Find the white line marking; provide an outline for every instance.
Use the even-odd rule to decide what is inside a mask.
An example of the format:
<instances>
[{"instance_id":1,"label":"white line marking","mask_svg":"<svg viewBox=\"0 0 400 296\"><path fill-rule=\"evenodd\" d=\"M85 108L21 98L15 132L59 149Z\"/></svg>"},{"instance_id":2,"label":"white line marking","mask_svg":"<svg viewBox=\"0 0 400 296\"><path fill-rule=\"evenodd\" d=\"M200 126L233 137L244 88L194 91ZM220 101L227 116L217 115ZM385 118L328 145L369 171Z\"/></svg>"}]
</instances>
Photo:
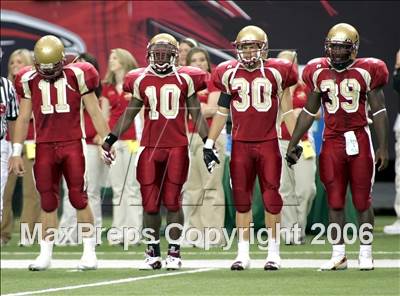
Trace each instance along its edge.
<instances>
[{"instance_id":1,"label":"white line marking","mask_svg":"<svg viewBox=\"0 0 400 296\"><path fill-rule=\"evenodd\" d=\"M221 260L183 260L183 268L229 268L234 260L232 259L223 259ZM319 268L326 260L324 259L282 259L282 268ZM98 260L98 264L99 268L109 269L132 268L139 268L140 264L142 264L143 260ZM33 260L1 260L1 269L26 269ZM400 268L400 259L375 259L374 262L376 268ZM75 268L80 260L58 260L54 259L51 264L52 268L57 268L68 269ZM253 259L251 262L251 266L255 268L263 268L266 259ZM358 260L348 260L348 264L349 268L358 268Z\"/></svg>"},{"instance_id":2,"label":"white line marking","mask_svg":"<svg viewBox=\"0 0 400 296\"><path fill-rule=\"evenodd\" d=\"M206 251L202 250L197 252L191 251L185 251L185 249L181 252L185 255L235 255L238 253L235 251ZM99 255L144 255L144 251L122 251L97 251L96 254ZM280 251L280 254L295 255L299 255L303 254L307 255L314 254L327 254L331 255L332 251ZM14 252L2 251L1 254L2 256L13 255L38 255L40 251L34 252ZM400 251L373 251L373 254L392 255L400 255ZM70 251L72 252L60 252L54 251L53 254L57 256L58 255L81 255L83 252ZM265 255L268 253L265 251L250 251L250 254L259 255ZM346 254L359 254L359 251L346 251Z\"/></svg>"},{"instance_id":3,"label":"white line marking","mask_svg":"<svg viewBox=\"0 0 400 296\"><path fill-rule=\"evenodd\" d=\"M55 292L69 290L73 290L83 288L103 286L118 284L122 284L132 282L156 278L172 276L186 274L198 273L203 272L214 270L216 268L204 268L206 269L201 269L185 271L167 273L137 277L133 277L124 279L109 281L105 281L87 284L78 285L72 286L68 286L57 288L53 288L41 290L22 292L7 294L3 296L14 296L31 295L38 294Z\"/></svg>"}]
</instances>

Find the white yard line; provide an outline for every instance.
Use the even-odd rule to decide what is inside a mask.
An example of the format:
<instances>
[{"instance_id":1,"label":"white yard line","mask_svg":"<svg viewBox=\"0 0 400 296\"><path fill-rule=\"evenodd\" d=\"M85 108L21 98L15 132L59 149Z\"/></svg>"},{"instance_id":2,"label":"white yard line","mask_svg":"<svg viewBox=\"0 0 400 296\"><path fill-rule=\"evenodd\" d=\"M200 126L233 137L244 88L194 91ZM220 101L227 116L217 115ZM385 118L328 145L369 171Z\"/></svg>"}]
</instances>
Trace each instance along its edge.
<instances>
[{"instance_id":1,"label":"white yard line","mask_svg":"<svg viewBox=\"0 0 400 296\"><path fill-rule=\"evenodd\" d=\"M183 268L230 268L233 261L233 258L228 260L183 260ZM313 259L282 259L282 268L318 268L327 260L319 259L317 260ZM112 269L129 268L137 269L143 262L143 260L99 260L98 263L99 268L108 268ZM28 266L33 260L1 260L1 269L27 269ZM375 259L374 262L376 268L400 268L400 260L394 259ZM52 260L52 268L56 268L71 269L75 268L80 260ZM266 259L255 259L251 261L251 266L254 268L263 268ZM348 268L358 268L358 260L348 260Z\"/></svg>"},{"instance_id":2,"label":"white yard line","mask_svg":"<svg viewBox=\"0 0 400 296\"><path fill-rule=\"evenodd\" d=\"M15 296L30 295L55 292L61 291L74 290L83 288L103 286L111 285L122 284L144 280L165 277L174 276L178 275L198 273L212 270L215 268L206 268L204 269L188 270L184 271L165 273L153 275L144 276L140 277L134 277L123 279L108 281L104 281L87 284L68 286L57 288L53 288L33 291L21 292L9 294L4 294L4 296Z\"/></svg>"},{"instance_id":3,"label":"white yard line","mask_svg":"<svg viewBox=\"0 0 400 296\"><path fill-rule=\"evenodd\" d=\"M182 249L182 254L187 255L235 255L238 253L235 251L208 251L202 250L197 252L191 251L185 251L188 249ZM119 251L97 251L96 254L99 255L144 255L144 251L123 251L122 249ZM299 255L304 254L308 255L317 254L327 254L331 255L332 251L280 251L280 254L284 254L288 255L292 254ZM34 252L19 252L1 251L1 256L14 255L38 255L40 251ZM56 251L56 250L52 253L55 255L81 255L83 252L71 251L72 252L64 251ZM373 251L373 254L390 255L400 255L400 251ZM250 254L258 255L262 255L266 254L266 251L250 251ZM359 254L359 251L346 251L346 254Z\"/></svg>"}]
</instances>

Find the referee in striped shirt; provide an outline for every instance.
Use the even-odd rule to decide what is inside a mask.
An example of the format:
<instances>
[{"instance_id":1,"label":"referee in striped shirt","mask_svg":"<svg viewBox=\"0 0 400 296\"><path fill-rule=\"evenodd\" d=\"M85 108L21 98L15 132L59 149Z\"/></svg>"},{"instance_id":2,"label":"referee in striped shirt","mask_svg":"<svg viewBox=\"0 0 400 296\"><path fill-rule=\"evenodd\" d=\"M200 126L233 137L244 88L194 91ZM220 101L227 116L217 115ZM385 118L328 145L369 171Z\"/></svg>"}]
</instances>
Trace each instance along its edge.
<instances>
[{"instance_id":1,"label":"referee in striped shirt","mask_svg":"<svg viewBox=\"0 0 400 296\"><path fill-rule=\"evenodd\" d=\"M5 139L7 132L7 128L11 129L10 130L10 134L12 134L15 125L15 121L18 115L18 102L16 98L16 93L14 88L11 82L7 79L3 77L0 77L0 128L1 150L1 189L0 212L0 220L1 222L3 203L3 198L4 190L8 176L8 161L11 154L11 143Z\"/></svg>"}]
</instances>

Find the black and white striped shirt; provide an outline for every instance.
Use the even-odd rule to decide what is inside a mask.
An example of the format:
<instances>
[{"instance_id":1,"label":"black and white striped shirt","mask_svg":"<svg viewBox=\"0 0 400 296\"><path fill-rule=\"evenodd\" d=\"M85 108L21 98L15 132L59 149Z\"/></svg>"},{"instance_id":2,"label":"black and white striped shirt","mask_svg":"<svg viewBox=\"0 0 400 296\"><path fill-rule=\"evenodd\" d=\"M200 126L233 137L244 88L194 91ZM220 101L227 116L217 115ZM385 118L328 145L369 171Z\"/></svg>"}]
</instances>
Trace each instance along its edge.
<instances>
[{"instance_id":1,"label":"black and white striped shirt","mask_svg":"<svg viewBox=\"0 0 400 296\"><path fill-rule=\"evenodd\" d=\"M1 127L0 133L0 137L2 140L5 136L7 131L7 120L16 120L18 113L18 102L16 98L16 93L11 81L3 77L0 77L0 129Z\"/></svg>"}]
</instances>

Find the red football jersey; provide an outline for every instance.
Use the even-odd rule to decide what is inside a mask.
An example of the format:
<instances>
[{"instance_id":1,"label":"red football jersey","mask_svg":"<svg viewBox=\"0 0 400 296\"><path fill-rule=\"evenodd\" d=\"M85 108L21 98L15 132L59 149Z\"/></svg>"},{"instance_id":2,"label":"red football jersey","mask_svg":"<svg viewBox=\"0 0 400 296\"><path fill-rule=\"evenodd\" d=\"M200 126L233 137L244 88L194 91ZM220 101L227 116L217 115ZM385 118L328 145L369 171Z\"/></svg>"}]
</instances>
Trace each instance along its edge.
<instances>
[{"instance_id":1,"label":"red football jersey","mask_svg":"<svg viewBox=\"0 0 400 296\"><path fill-rule=\"evenodd\" d=\"M49 82L45 80L34 70L24 68L18 74L16 78L16 88L17 92L21 97L32 101L32 108L35 124L36 143L68 141L85 138L83 115L83 102L81 97L97 88L99 81L99 76L95 68L89 63L84 62L71 64L64 66L62 77L53 82Z\"/></svg>"},{"instance_id":2,"label":"red football jersey","mask_svg":"<svg viewBox=\"0 0 400 296\"><path fill-rule=\"evenodd\" d=\"M124 113L129 103L130 102L124 98L124 92L118 93L117 89L116 89L115 85L108 84L104 84L102 90L102 96L108 99L110 106L110 113L109 120L108 124L109 124L111 130L113 129L121 115ZM128 130L123 134L119 136L119 140L136 140L136 134L134 122L132 122Z\"/></svg>"},{"instance_id":3,"label":"red football jersey","mask_svg":"<svg viewBox=\"0 0 400 296\"><path fill-rule=\"evenodd\" d=\"M307 100L307 96L310 91L306 85L300 82L295 86L292 96L293 109L302 108L305 106ZM286 126L285 122L282 122L281 127L281 139L286 140L290 140L291 138L290 134ZM308 132L307 132L303 135L302 140L307 140L308 138Z\"/></svg>"},{"instance_id":4,"label":"red football jersey","mask_svg":"<svg viewBox=\"0 0 400 296\"><path fill-rule=\"evenodd\" d=\"M280 99L280 95L283 90L297 83L298 77L297 69L287 60L270 58L263 62L263 68L257 68L252 71L247 70L236 60L227 61L220 64L213 73L213 83L220 91L231 95L230 109L232 118L232 134L233 140L244 141L263 141L273 139L277 137L277 117L279 109Z\"/></svg>"},{"instance_id":5,"label":"red football jersey","mask_svg":"<svg viewBox=\"0 0 400 296\"><path fill-rule=\"evenodd\" d=\"M145 122L141 140L141 146L152 147L176 147L188 145L188 141L186 131L186 112L187 114L186 100L194 94L199 91L206 88L206 73L197 68L185 66L177 68L177 73L173 72L165 75L159 75L154 72L151 67L136 69L128 73L125 78L124 87L124 91L132 93L135 98L143 101L145 110L144 115Z\"/></svg>"},{"instance_id":6,"label":"red football jersey","mask_svg":"<svg viewBox=\"0 0 400 296\"><path fill-rule=\"evenodd\" d=\"M364 58L356 59L353 64L340 72L331 67L327 58L318 58L310 61L306 66L303 72L303 80L312 91L322 93L321 101L324 111L324 117L325 125L324 136L332 136L343 133L347 131L356 130L367 126L367 94L369 91L384 85L388 82L388 70L384 62L378 59L372 58Z\"/></svg>"}]
</instances>

